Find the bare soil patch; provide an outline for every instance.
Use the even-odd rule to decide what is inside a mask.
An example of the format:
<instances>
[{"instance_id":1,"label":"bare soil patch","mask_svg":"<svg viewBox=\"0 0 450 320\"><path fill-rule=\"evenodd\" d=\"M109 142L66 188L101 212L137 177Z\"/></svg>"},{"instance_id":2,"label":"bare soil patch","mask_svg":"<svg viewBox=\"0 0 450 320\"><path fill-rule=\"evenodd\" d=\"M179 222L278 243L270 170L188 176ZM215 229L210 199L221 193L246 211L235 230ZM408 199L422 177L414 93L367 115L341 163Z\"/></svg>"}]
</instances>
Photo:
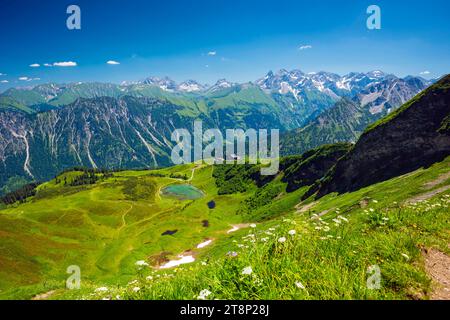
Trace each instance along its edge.
<instances>
[{"instance_id":1,"label":"bare soil patch","mask_svg":"<svg viewBox=\"0 0 450 320\"><path fill-rule=\"evenodd\" d=\"M450 257L444 253L438 250L434 249L430 249L428 250L424 250L423 254L425 259L425 265L426 271L433 280L433 289L430 295L430 299L435 300L450 300Z\"/></svg>"}]
</instances>

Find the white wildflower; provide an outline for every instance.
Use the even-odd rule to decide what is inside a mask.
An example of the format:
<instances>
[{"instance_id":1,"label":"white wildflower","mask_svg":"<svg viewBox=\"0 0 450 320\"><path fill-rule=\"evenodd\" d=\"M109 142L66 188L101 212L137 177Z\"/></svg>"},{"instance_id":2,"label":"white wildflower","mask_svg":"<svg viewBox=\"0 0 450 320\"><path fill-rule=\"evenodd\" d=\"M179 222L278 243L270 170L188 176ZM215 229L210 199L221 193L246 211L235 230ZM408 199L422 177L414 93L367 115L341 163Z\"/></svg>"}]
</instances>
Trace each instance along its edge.
<instances>
[{"instance_id":1,"label":"white wildflower","mask_svg":"<svg viewBox=\"0 0 450 320\"><path fill-rule=\"evenodd\" d=\"M251 266L247 267L242 270L242 275L248 275L252 274L253 271Z\"/></svg>"},{"instance_id":2,"label":"white wildflower","mask_svg":"<svg viewBox=\"0 0 450 320\"><path fill-rule=\"evenodd\" d=\"M301 282L297 281L298 282L295 282L296 287L303 290L305 289L305 287Z\"/></svg>"},{"instance_id":3,"label":"white wildflower","mask_svg":"<svg viewBox=\"0 0 450 320\"><path fill-rule=\"evenodd\" d=\"M205 289L200 292L198 297L196 298L199 300L206 300L207 297L212 294L212 292L206 289Z\"/></svg>"},{"instance_id":4,"label":"white wildflower","mask_svg":"<svg viewBox=\"0 0 450 320\"><path fill-rule=\"evenodd\" d=\"M278 240L279 243L284 243L286 240L286 238L284 237L280 237Z\"/></svg>"},{"instance_id":5,"label":"white wildflower","mask_svg":"<svg viewBox=\"0 0 450 320\"><path fill-rule=\"evenodd\" d=\"M288 233L289 235L294 236L296 234L296 230L290 230Z\"/></svg>"},{"instance_id":6,"label":"white wildflower","mask_svg":"<svg viewBox=\"0 0 450 320\"><path fill-rule=\"evenodd\" d=\"M149 266L149 264L143 260L140 260L136 262L135 265L140 267Z\"/></svg>"}]
</instances>

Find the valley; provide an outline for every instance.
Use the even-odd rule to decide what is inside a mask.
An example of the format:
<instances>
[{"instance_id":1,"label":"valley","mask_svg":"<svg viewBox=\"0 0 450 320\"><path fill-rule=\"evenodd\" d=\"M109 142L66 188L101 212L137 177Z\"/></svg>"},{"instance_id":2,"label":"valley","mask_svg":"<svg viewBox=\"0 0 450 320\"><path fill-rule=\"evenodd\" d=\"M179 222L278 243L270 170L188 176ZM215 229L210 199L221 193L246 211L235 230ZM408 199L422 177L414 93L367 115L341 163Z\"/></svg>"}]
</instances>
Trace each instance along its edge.
<instances>
[{"instance_id":1,"label":"valley","mask_svg":"<svg viewBox=\"0 0 450 320\"><path fill-rule=\"evenodd\" d=\"M407 298L414 294L424 297L432 290L421 257L421 248L433 247L448 253L450 189L441 187L450 185L448 177L450 162L448 158L441 163L347 194L337 196L332 194L314 202L297 200L308 190L304 187L290 193L282 191L270 203L258 202L251 211L243 211L240 207L261 192L251 182L246 192L219 195L212 166L199 167L190 183L204 192L205 197L193 200L181 200L157 196L158 186L176 183L173 179L152 177L153 174L190 173L190 165L154 171L123 171L94 185L81 188L58 186L52 181L40 186L36 196L26 203L0 211L2 242L0 260L1 298L30 298L51 291L50 299L191 299L205 288L215 293L213 297L226 299L243 298L263 299L386 298ZM382 270L383 290L374 291L365 288L366 268L377 263ZM81 270L81 289L65 290L66 268L70 265L79 265ZM256 277L245 278L240 271L250 265ZM264 190L277 189L281 182L276 179L265 186ZM214 209L208 209L208 201L215 201ZM137 265L139 261L145 261L142 268ZM307 289L298 288L297 281ZM324 290L333 286L336 291Z\"/></svg>"},{"instance_id":2,"label":"valley","mask_svg":"<svg viewBox=\"0 0 450 320\"><path fill-rule=\"evenodd\" d=\"M222 79L212 86L201 86L193 80L179 84L168 78L150 77L140 82L123 84L95 83L47 84L30 87L10 89L0 94L0 194L5 194L28 182L49 180L62 171L79 166L109 169L151 169L173 165L169 153L174 145L170 134L176 129L184 128L193 133L193 121L201 120L205 129L219 129L224 136L226 129L278 129L280 133L281 155L300 154L322 145L340 142L355 142L368 125L391 112L433 83L418 77L401 78L380 72L354 73L343 76L326 72L309 74L298 70L281 70L275 73L269 71L266 76L251 83L237 84Z\"/></svg>"},{"instance_id":3,"label":"valley","mask_svg":"<svg viewBox=\"0 0 450 320\"><path fill-rule=\"evenodd\" d=\"M366 128L355 144L347 143L325 144L301 154L280 158L280 171L274 176L261 175L261 164L234 164L208 165L200 162L158 169L116 170L78 168L67 170L46 182L32 185L10 197L0 210L0 299L202 299L426 299L441 295L447 279L431 274L429 259L439 258L444 264L449 254L450 206L450 139L448 130L450 77L446 76L391 113ZM81 272L81 288L70 290L65 287L69 266L78 266Z\"/></svg>"}]
</instances>

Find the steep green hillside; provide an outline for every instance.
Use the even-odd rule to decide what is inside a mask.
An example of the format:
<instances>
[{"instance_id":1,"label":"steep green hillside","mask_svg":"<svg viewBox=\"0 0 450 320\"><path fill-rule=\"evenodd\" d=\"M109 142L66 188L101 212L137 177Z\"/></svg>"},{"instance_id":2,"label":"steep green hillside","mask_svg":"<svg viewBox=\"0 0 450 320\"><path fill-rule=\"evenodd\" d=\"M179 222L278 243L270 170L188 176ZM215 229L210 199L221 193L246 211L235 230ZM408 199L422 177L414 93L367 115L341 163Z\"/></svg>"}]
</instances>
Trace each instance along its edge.
<instances>
[{"instance_id":1,"label":"steep green hillside","mask_svg":"<svg viewBox=\"0 0 450 320\"><path fill-rule=\"evenodd\" d=\"M326 144L342 142L355 142L364 131L368 125L381 118L386 113L371 114L368 108L363 107L357 102L346 99L342 99L331 108L325 111L304 127L284 133L280 138L281 146L281 154L286 155L302 153L310 149Z\"/></svg>"},{"instance_id":2,"label":"steep green hillside","mask_svg":"<svg viewBox=\"0 0 450 320\"><path fill-rule=\"evenodd\" d=\"M45 98L42 94L37 91L30 89L20 89L12 88L2 93L3 98L4 97L8 97L21 104L27 106L31 106L47 102Z\"/></svg>"},{"instance_id":3,"label":"steep green hillside","mask_svg":"<svg viewBox=\"0 0 450 320\"><path fill-rule=\"evenodd\" d=\"M6 96L0 96L0 110L15 111L22 111L28 114L34 113L34 110L19 102L18 101Z\"/></svg>"},{"instance_id":4,"label":"steep green hillside","mask_svg":"<svg viewBox=\"0 0 450 320\"><path fill-rule=\"evenodd\" d=\"M206 289L213 293L206 298L233 299L339 299L426 298L431 289L429 278L424 269L421 247L434 247L448 253L450 222L448 218L450 157L443 162L428 168L341 196L329 195L315 202L299 200L308 187L286 192L287 183L282 182L285 172L257 188L257 180L247 179L248 188L220 195L219 190L223 183L213 166L192 165L154 171L118 171L111 177L98 176L96 184L69 186L82 173L68 172L38 187L36 195L25 203L12 206L0 211L0 232L2 239L0 250L0 298L29 298L42 293L48 293L48 298L193 299ZM181 200L161 194L166 185L175 184L191 184L201 190L205 196L195 200ZM66 268L74 264L81 268L82 280L80 290L65 290ZM369 290L366 286L367 268L377 264L381 270L381 290ZM183 257L192 257L196 261L176 268L161 269L167 262L179 260ZM237 171L229 177L242 176L242 172ZM291 167L300 164L291 160Z\"/></svg>"}]
</instances>

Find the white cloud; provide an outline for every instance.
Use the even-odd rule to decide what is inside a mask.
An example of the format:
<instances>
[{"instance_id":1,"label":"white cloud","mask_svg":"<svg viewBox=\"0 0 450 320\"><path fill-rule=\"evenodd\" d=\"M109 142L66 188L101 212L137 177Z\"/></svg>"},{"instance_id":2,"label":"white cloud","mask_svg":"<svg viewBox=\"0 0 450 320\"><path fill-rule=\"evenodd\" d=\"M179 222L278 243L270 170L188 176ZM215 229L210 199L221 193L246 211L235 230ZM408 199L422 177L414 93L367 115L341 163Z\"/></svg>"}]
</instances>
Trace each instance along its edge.
<instances>
[{"instance_id":1,"label":"white cloud","mask_svg":"<svg viewBox=\"0 0 450 320\"><path fill-rule=\"evenodd\" d=\"M312 49L312 45L302 45L298 48L301 52L303 50Z\"/></svg>"},{"instance_id":2,"label":"white cloud","mask_svg":"<svg viewBox=\"0 0 450 320\"><path fill-rule=\"evenodd\" d=\"M38 78L31 78L24 76L20 77L19 76L18 80L23 81L38 81L42 79Z\"/></svg>"},{"instance_id":3,"label":"white cloud","mask_svg":"<svg viewBox=\"0 0 450 320\"><path fill-rule=\"evenodd\" d=\"M428 75L432 73L429 71L424 71L419 73L421 74L419 75Z\"/></svg>"},{"instance_id":4,"label":"white cloud","mask_svg":"<svg viewBox=\"0 0 450 320\"><path fill-rule=\"evenodd\" d=\"M215 51L211 51L206 54L209 56L214 56L218 53Z\"/></svg>"},{"instance_id":5,"label":"white cloud","mask_svg":"<svg viewBox=\"0 0 450 320\"><path fill-rule=\"evenodd\" d=\"M77 63L72 61L68 61L66 62L57 62L53 63L53 66L62 67L73 67L77 66Z\"/></svg>"},{"instance_id":6,"label":"white cloud","mask_svg":"<svg viewBox=\"0 0 450 320\"><path fill-rule=\"evenodd\" d=\"M110 60L106 62L108 65L118 65L121 63L113 60Z\"/></svg>"},{"instance_id":7,"label":"white cloud","mask_svg":"<svg viewBox=\"0 0 450 320\"><path fill-rule=\"evenodd\" d=\"M0 81L0 83L9 83L9 81L7 80L4 80Z\"/></svg>"},{"instance_id":8,"label":"white cloud","mask_svg":"<svg viewBox=\"0 0 450 320\"><path fill-rule=\"evenodd\" d=\"M39 66L41 65L37 63L33 63L33 64L28 65L33 68L41 67Z\"/></svg>"},{"instance_id":9,"label":"white cloud","mask_svg":"<svg viewBox=\"0 0 450 320\"><path fill-rule=\"evenodd\" d=\"M52 64L46 63L42 64L46 67L52 67Z\"/></svg>"}]
</instances>

